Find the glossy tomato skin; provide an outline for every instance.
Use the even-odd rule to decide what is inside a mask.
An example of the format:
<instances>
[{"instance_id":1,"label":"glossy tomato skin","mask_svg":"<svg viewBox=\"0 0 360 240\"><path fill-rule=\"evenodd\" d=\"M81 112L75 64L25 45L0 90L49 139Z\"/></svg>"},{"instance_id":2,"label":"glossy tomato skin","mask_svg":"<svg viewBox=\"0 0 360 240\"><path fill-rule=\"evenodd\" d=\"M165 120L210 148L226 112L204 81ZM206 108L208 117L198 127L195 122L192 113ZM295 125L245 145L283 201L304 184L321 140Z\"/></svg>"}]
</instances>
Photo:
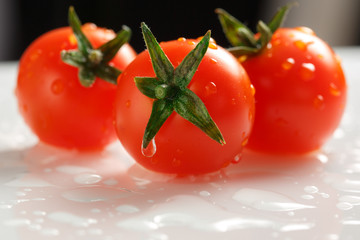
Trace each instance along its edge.
<instances>
[{"instance_id":1,"label":"glossy tomato skin","mask_svg":"<svg viewBox=\"0 0 360 240\"><path fill-rule=\"evenodd\" d=\"M78 69L62 62L60 55L61 50L77 49L76 39L70 27L56 29L46 33L35 40L26 50L20 59L16 91L19 109L25 121L42 142L58 147L82 150L99 150L116 139L116 134L113 128L113 103L115 99L116 86L99 79L89 88L81 86L78 77ZM86 24L81 28L95 48L116 37L113 31L97 27L93 24ZM135 52L130 45L125 44L110 63L120 69L124 69L136 56Z\"/></svg>"},{"instance_id":2,"label":"glossy tomato skin","mask_svg":"<svg viewBox=\"0 0 360 240\"><path fill-rule=\"evenodd\" d=\"M253 88L245 71L235 58L220 46L210 42L210 46L198 69L188 87L201 98L225 139L226 144L222 146L210 138L203 132L191 123L185 120L174 112L167 120L155 137L156 151L154 157L146 157L142 154L141 145L145 128L150 116L153 100L143 95L135 86L134 77L155 77L148 52L144 51L130 64L118 80L118 87L115 104L115 124L119 139L124 147L139 164L148 169L165 173L190 174L198 174L216 171L239 159L243 147L246 143L253 124L254 108ZM176 67L193 48L198 41L194 40L187 40L182 39L161 43L160 45L172 63Z\"/></svg>"},{"instance_id":3,"label":"glossy tomato skin","mask_svg":"<svg viewBox=\"0 0 360 240\"><path fill-rule=\"evenodd\" d=\"M242 63L248 74L256 90L256 115L253 131L249 139L248 148L256 151L279 154L303 154L320 148L332 134L340 122L346 103L347 87L343 71L338 58L330 47L320 39L308 28L300 27L291 29L287 28L281 28L276 31L267 47L258 55L249 58Z\"/></svg>"}]
</instances>

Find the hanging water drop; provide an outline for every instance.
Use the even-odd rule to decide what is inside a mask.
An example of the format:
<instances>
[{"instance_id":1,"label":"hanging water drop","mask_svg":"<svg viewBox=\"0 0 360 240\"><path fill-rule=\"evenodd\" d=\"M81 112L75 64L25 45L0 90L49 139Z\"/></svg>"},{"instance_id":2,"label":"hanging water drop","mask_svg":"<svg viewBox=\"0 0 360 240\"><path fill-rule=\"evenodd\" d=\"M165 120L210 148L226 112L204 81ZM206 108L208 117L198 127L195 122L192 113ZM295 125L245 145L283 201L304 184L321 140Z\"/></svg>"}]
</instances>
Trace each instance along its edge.
<instances>
[{"instance_id":1,"label":"hanging water drop","mask_svg":"<svg viewBox=\"0 0 360 240\"><path fill-rule=\"evenodd\" d=\"M153 157L156 152L156 147L155 140L154 137L146 148L143 147L143 143L141 146L141 150L142 154L146 157Z\"/></svg>"}]
</instances>

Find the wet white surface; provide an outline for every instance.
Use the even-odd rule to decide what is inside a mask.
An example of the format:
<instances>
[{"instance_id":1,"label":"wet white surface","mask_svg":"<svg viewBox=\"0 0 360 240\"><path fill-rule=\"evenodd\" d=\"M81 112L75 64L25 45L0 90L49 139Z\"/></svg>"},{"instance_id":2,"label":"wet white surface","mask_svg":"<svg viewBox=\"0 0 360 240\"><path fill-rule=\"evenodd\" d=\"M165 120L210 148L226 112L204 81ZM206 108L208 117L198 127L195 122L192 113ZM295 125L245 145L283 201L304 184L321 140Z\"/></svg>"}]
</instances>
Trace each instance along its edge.
<instances>
[{"instance_id":1,"label":"wet white surface","mask_svg":"<svg viewBox=\"0 0 360 240\"><path fill-rule=\"evenodd\" d=\"M348 105L341 125L327 145L321 151L305 156L288 158L274 157L245 152L240 162L217 173L201 176L191 176L182 178L150 172L136 165L117 142L101 153L83 154L40 145L19 116L13 91L15 84L17 63L0 63L0 70L0 208L0 229L1 239L13 240L48 239L100 239L104 240L127 239L165 240L202 239L275 239L298 240L309 239L332 240L357 240L360 233L360 112L357 106L360 99L360 48L341 48L335 50L342 59L349 86Z\"/></svg>"}]
</instances>

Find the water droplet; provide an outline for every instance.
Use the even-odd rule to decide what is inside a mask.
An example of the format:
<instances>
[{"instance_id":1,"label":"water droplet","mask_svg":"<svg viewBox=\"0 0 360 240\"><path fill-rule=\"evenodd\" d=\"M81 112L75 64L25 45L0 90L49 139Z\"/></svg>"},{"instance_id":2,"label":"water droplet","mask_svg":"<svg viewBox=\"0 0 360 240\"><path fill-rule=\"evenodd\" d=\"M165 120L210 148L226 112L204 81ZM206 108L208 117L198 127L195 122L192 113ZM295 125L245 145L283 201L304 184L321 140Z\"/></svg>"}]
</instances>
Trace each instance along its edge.
<instances>
[{"instance_id":1,"label":"water droplet","mask_svg":"<svg viewBox=\"0 0 360 240\"><path fill-rule=\"evenodd\" d=\"M256 209L268 211L291 211L310 208L314 208L314 206L306 205L295 202L289 198L283 195L273 192L263 190L247 188L245 188L238 191L233 195L233 199L245 205L250 206Z\"/></svg>"},{"instance_id":2,"label":"water droplet","mask_svg":"<svg viewBox=\"0 0 360 240\"><path fill-rule=\"evenodd\" d=\"M296 61L292 58L290 58L286 59L282 64L281 67L285 70L289 70L294 66L295 62Z\"/></svg>"},{"instance_id":3,"label":"water droplet","mask_svg":"<svg viewBox=\"0 0 360 240\"><path fill-rule=\"evenodd\" d=\"M68 40L71 45L76 45L77 43L77 42L76 38L74 34L70 34L72 35L69 35Z\"/></svg>"},{"instance_id":4,"label":"water droplet","mask_svg":"<svg viewBox=\"0 0 360 240\"><path fill-rule=\"evenodd\" d=\"M218 50L217 44L212 42L209 43L209 48L212 49L216 50L217 48Z\"/></svg>"},{"instance_id":5,"label":"water droplet","mask_svg":"<svg viewBox=\"0 0 360 240\"><path fill-rule=\"evenodd\" d=\"M135 213L140 211L137 207L130 205L123 204L125 205L121 205L117 207L116 206L116 210L121 213Z\"/></svg>"},{"instance_id":6,"label":"water droplet","mask_svg":"<svg viewBox=\"0 0 360 240\"><path fill-rule=\"evenodd\" d=\"M315 68L315 66L311 63L303 63L300 69L300 74L303 80L308 81L314 78Z\"/></svg>"},{"instance_id":7,"label":"water droplet","mask_svg":"<svg viewBox=\"0 0 360 240\"><path fill-rule=\"evenodd\" d=\"M126 108L130 108L131 104L131 100L127 100L125 103Z\"/></svg>"},{"instance_id":8,"label":"water droplet","mask_svg":"<svg viewBox=\"0 0 360 240\"><path fill-rule=\"evenodd\" d=\"M30 56L30 60L33 61L37 60L42 53L42 50L40 49L35 50L37 51L32 52Z\"/></svg>"},{"instance_id":9,"label":"water droplet","mask_svg":"<svg viewBox=\"0 0 360 240\"><path fill-rule=\"evenodd\" d=\"M304 199L309 200L315 199L314 198L314 196L312 195L307 194L305 195L300 196Z\"/></svg>"},{"instance_id":10,"label":"water droplet","mask_svg":"<svg viewBox=\"0 0 360 240\"><path fill-rule=\"evenodd\" d=\"M315 186L305 186L304 189L305 192L310 193L317 193L319 191L317 187Z\"/></svg>"},{"instance_id":11,"label":"water droplet","mask_svg":"<svg viewBox=\"0 0 360 240\"><path fill-rule=\"evenodd\" d=\"M243 55L239 57L238 60L240 63L245 62L247 59L248 58L247 55Z\"/></svg>"},{"instance_id":12,"label":"water droplet","mask_svg":"<svg viewBox=\"0 0 360 240\"><path fill-rule=\"evenodd\" d=\"M111 178L109 179L108 179L102 182L106 185L113 186L118 184L118 181L115 179Z\"/></svg>"},{"instance_id":13,"label":"water droplet","mask_svg":"<svg viewBox=\"0 0 360 240\"><path fill-rule=\"evenodd\" d=\"M314 42L305 42L301 40L296 40L294 43L297 48L303 51L306 51L309 45L313 43Z\"/></svg>"},{"instance_id":14,"label":"water droplet","mask_svg":"<svg viewBox=\"0 0 360 240\"><path fill-rule=\"evenodd\" d=\"M316 108L314 109L322 110L324 107L324 100L323 96L319 94L319 95L316 96L313 101L313 106Z\"/></svg>"},{"instance_id":15,"label":"water droplet","mask_svg":"<svg viewBox=\"0 0 360 240\"><path fill-rule=\"evenodd\" d=\"M243 140L241 144L242 147L246 146L249 140L249 138L247 137L244 139Z\"/></svg>"},{"instance_id":16,"label":"water droplet","mask_svg":"<svg viewBox=\"0 0 360 240\"><path fill-rule=\"evenodd\" d=\"M235 164L240 162L242 158L242 153L238 153L240 154L237 154L231 162Z\"/></svg>"},{"instance_id":17,"label":"water droplet","mask_svg":"<svg viewBox=\"0 0 360 240\"><path fill-rule=\"evenodd\" d=\"M173 158L172 162L172 166L175 167L179 167L181 164L181 160L177 159L178 158Z\"/></svg>"},{"instance_id":18,"label":"water droplet","mask_svg":"<svg viewBox=\"0 0 360 240\"><path fill-rule=\"evenodd\" d=\"M341 94L341 92L338 88L334 83L330 83L330 93L334 96L340 96Z\"/></svg>"},{"instance_id":19,"label":"water droplet","mask_svg":"<svg viewBox=\"0 0 360 240\"><path fill-rule=\"evenodd\" d=\"M346 211L352 209L353 207L354 206L350 203L346 202L339 202L336 206L338 209Z\"/></svg>"},{"instance_id":20,"label":"water droplet","mask_svg":"<svg viewBox=\"0 0 360 240\"><path fill-rule=\"evenodd\" d=\"M193 41L189 40L188 39L187 44L192 45L194 45L197 44Z\"/></svg>"},{"instance_id":21,"label":"water droplet","mask_svg":"<svg viewBox=\"0 0 360 240\"><path fill-rule=\"evenodd\" d=\"M9 219L4 221L3 223L5 226L14 227L29 226L31 223L29 219L21 218L18 218L14 219Z\"/></svg>"},{"instance_id":22,"label":"water droplet","mask_svg":"<svg viewBox=\"0 0 360 240\"><path fill-rule=\"evenodd\" d=\"M156 151L156 147L155 138L154 138L150 141L149 145L145 148L143 148L143 143L141 146L141 151L143 155L143 156L148 157L153 157L155 155Z\"/></svg>"},{"instance_id":23,"label":"water droplet","mask_svg":"<svg viewBox=\"0 0 360 240\"><path fill-rule=\"evenodd\" d=\"M57 79L53 81L51 85L51 92L55 94L56 95L61 94L64 90L64 85L62 80L61 79Z\"/></svg>"},{"instance_id":24,"label":"water droplet","mask_svg":"<svg viewBox=\"0 0 360 240\"><path fill-rule=\"evenodd\" d=\"M210 62L214 64L218 63L217 62L217 60L213 58L210 58Z\"/></svg>"},{"instance_id":25,"label":"water droplet","mask_svg":"<svg viewBox=\"0 0 360 240\"><path fill-rule=\"evenodd\" d=\"M200 196L207 197L211 196L211 193L207 191L203 190L204 191L200 191L199 194Z\"/></svg>"},{"instance_id":26,"label":"water droplet","mask_svg":"<svg viewBox=\"0 0 360 240\"><path fill-rule=\"evenodd\" d=\"M186 40L186 38L182 37L178 38L177 40L181 42L185 42Z\"/></svg>"},{"instance_id":27,"label":"water droplet","mask_svg":"<svg viewBox=\"0 0 360 240\"><path fill-rule=\"evenodd\" d=\"M256 92L256 90L253 84L250 84L250 87L252 96L254 96Z\"/></svg>"},{"instance_id":28,"label":"water droplet","mask_svg":"<svg viewBox=\"0 0 360 240\"><path fill-rule=\"evenodd\" d=\"M216 83L210 82L209 81L205 87L205 91L207 96L214 94L218 93L217 92L217 86L214 84Z\"/></svg>"},{"instance_id":29,"label":"water droplet","mask_svg":"<svg viewBox=\"0 0 360 240\"><path fill-rule=\"evenodd\" d=\"M74 177L74 181L79 184L93 184L97 183L101 181L102 177L96 174L84 173L85 174L81 174Z\"/></svg>"}]
</instances>

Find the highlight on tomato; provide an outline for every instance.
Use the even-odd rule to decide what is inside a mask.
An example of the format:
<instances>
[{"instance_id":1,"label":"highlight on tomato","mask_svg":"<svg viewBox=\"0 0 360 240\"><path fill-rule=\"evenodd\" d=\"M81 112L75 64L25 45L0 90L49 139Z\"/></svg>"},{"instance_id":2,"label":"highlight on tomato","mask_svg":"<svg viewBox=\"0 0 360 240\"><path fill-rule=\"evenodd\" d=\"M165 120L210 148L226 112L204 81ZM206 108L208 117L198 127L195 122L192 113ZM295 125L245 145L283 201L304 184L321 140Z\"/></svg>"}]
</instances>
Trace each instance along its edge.
<instances>
[{"instance_id":1,"label":"highlight on tomato","mask_svg":"<svg viewBox=\"0 0 360 240\"><path fill-rule=\"evenodd\" d=\"M256 90L255 99L256 115L253 130L246 148L256 151L277 154L303 154L319 149L330 138L340 122L345 108L347 92L347 86L340 60L329 45L321 39L310 29L306 27L284 28L280 27L291 5L286 5L279 10L268 24L260 21L257 26L258 33L254 33L242 23L221 8L216 10L225 34L232 46L228 50L235 55L242 64Z\"/></svg>"},{"instance_id":2,"label":"highlight on tomato","mask_svg":"<svg viewBox=\"0 0 360 240\"><path fill-rule=\"evenodd\" d=\"M147 169L164 173L187 174L200 174L216 171L240 159L243 147L247 142L253 123L254 105L253 89L246 73L237 60L228 51L217 45L210 37L210 31L201 39L180 39L158 43L148 27L142 22L142 30L147 49L138 55L119 77L117 93L115 103L115 127L122 145L137 162Z\"/></svg>"},{"instance_id":3,"label":"highlight on tomato","mask_svg":"<svg viewBox=\"0 0 360 240\"><path fill-rule=\"evenodd\" d=\"M115 99L117 77L126 66L135 58L136 54L132 47L127 43L131 34L131 30L125 26L117 35L111 30L98 27L91 23L82 25L73 8L69 8L69 22L71 26L55 29L44 34L31 43L22 55L19 64L16 93L20 112L27 124L43 143L64 148L83 150L95 150L100 149L117 139L113 124L113 103Z\"/></svg>"}]
</instances>

